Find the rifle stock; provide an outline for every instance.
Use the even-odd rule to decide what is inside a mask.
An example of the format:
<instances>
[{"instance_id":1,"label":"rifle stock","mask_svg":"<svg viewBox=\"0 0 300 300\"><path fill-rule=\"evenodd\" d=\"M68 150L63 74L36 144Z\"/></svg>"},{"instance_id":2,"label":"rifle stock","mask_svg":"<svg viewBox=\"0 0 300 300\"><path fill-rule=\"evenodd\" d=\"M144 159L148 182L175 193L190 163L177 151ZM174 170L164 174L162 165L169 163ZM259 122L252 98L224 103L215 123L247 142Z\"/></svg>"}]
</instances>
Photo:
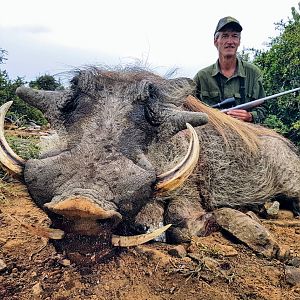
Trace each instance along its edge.
<instances>
[{"instance_id":1,"label":"rifle stock","mask_svg":"<svg viewBox=\"0 0 300 300\"><path fill-rule=\"evenodd\" d=\"M231 110L239 109L248 110L260 105L264 103L265 101L273 99L286 94L298 91L300 90L300 87L297 88L279 93L269 96L255 100L245 103L229 108L224 109L220 110L223 112L227 112Z\"/></svg>"}]
</instances>

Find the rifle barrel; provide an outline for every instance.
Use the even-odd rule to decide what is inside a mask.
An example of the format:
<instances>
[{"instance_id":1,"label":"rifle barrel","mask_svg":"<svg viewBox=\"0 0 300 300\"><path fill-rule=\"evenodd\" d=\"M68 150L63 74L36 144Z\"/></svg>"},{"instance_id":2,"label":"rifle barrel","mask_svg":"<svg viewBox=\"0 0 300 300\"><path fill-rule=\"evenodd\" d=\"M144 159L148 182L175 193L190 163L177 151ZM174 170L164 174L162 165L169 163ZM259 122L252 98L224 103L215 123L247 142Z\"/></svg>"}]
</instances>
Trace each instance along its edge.
<instances>
[{"instance_id":1,"label":"rifle barrel","mask_svg":"<svg viewBox=\"0 0 300 300\"><path fill-rule=\"evenodd\" d=\"M266 101L289 93L295 92L300 90L300 87L290 90L286 91L262 98L245 103L229 108L220 110L223 112L227 112L231 110L238 109L244 109L246 110L257 106L260 105Z\"/></svg>"}]
</instances>

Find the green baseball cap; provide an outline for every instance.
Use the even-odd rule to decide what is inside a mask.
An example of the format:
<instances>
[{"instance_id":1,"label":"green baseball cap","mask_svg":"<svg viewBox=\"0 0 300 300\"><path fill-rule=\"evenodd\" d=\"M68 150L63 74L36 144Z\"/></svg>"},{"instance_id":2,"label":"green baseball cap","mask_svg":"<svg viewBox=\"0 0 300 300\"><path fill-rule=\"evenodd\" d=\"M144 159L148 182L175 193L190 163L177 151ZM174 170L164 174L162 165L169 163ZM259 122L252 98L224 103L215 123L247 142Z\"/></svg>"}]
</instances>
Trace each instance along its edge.
<instances>
[{"instance_id":1,"label":"green baseball cap","mask_svg":"<svg viewBox=\"0 0 300 300\"><path fill-rule=\"evenodd\" d=\"M243 28L242 27L239 22L239 21L232 17L228 16L227 17L221 18L218 23L215 31L214 34L217 32L221 31L225 26L229 25L234 29L239 32L241 32Z\"/></svg>"}]
</instances>

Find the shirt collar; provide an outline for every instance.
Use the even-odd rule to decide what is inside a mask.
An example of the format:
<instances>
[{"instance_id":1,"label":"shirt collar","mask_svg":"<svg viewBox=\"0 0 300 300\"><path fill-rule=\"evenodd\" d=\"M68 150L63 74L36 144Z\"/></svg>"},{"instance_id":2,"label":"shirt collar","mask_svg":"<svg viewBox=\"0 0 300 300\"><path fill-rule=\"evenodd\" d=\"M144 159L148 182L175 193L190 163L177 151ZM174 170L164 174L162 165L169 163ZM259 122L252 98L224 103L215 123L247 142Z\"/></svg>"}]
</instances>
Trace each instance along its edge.
<instances>
[{"instance_id":1,"label":"shirt collar","mask_svg":"<svg viewBox=\"0 0 300 300\"><path fill-rule=\"evenodd\" d=\"M245 69L241 60L237 57L237 71L235 75L234 76L246 77L245 70ZM212 76L214 77L219 73L221 73L220 70L219 64L217 59L216 63L213 64L212 72Z\"/></svg>"},{"instance_id":2,"label":"shirt collar","mask_svg":"<svg viewBox=\"0 0 300 300\"><path fill-rule=\"evenodd\" d=\"M218 61L217 59L216 63L213 64L212 73L213 78L215 76L219 73L220 73L220 70Z\"/></svg>"}]
</instances>

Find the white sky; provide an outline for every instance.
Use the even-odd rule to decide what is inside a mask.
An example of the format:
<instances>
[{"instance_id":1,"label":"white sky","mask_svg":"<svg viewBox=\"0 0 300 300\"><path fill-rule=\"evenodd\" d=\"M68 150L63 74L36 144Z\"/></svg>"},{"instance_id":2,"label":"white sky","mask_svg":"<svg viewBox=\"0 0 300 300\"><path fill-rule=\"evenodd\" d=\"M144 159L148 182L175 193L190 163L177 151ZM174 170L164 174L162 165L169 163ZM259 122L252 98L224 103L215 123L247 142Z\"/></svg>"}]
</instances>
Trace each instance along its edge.
<instances>
[{"instance_id":1,"label":"white sky","mask_svg":"<svg viewBox=\"0 0 300 300\"><path fill-rule=\"evenodd\" d=\"M6 0L1 2L0 25L0 47L8 51L8 59L1 69L6 69L11 79L20 76L29 81L47 73L51 75L87 64L94 64L115 65L120 63L133 62L132 58L144 61L154 70L162 74L173 68L178 68L177 75L182 76L193 77L198 70L216 61L217 57L217 52L213 44L213 33L219 19L229 15L238 19L243 27L241 49L253 47L257 49L263 49L270 38L278 35L274 23L282 20L286 21L291 15L291 7L298 7L299 0L266 1L260 0L229 0L225 1L215 0L202 1L198 0L153 0L149 1L139 0L53 0L49 1L35 0Z\"/></svg>"}]
</instances>

